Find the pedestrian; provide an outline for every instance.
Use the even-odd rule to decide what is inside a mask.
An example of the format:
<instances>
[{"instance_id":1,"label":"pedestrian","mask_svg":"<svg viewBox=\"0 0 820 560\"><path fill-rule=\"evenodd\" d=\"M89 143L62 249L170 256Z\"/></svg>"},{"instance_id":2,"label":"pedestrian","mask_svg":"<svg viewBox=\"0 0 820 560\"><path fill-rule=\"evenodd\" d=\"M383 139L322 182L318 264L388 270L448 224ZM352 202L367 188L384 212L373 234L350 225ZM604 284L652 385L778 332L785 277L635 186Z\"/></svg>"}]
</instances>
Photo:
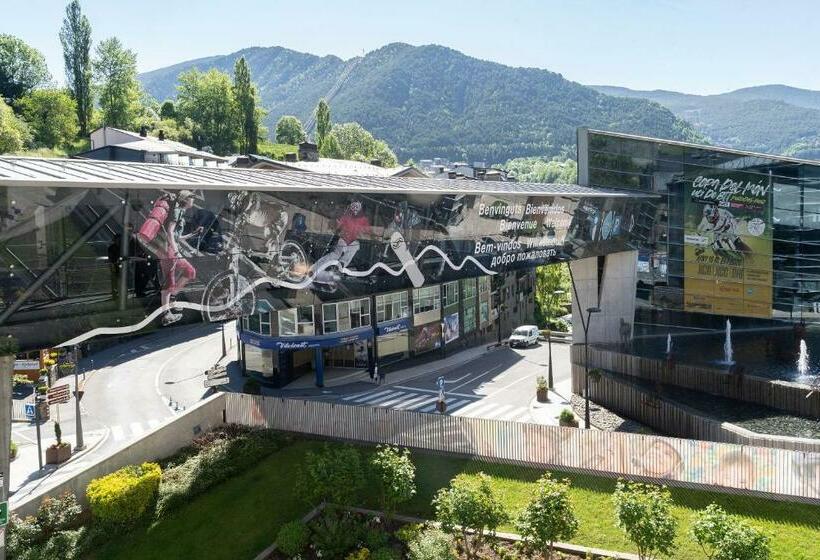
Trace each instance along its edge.
<instances>
[{"instance_id":1,"label":"pedestrian","mask_svg":"<svg viewBox=\"0 0 820 560\"><path fill-rule=\"evenodd\" d=\"M371 381L376 382L377 382L377 372L378 366L374 366L370 369L369 374Z\"/></svg>"}]
</instances>

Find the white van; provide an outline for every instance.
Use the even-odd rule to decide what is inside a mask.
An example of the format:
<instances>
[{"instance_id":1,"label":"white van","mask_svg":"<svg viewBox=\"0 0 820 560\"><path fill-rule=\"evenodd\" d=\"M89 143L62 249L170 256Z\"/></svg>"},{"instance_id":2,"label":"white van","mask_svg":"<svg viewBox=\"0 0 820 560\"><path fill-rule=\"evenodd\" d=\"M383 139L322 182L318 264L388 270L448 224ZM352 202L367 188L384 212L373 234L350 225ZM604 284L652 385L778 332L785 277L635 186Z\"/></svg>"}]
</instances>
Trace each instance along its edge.
<instances>
[{"instance_id":1,"label":"white van","mask_svg":"<svg viewBox=\"0 0 820 560\"><path fill-rule=\"evenodd\" d=\"M526 325L518 327L514 330L509 339L509 347L527 347L531 345L537 344L539 333L538 327L533 325Z\"/></svg>"}]
</instances>

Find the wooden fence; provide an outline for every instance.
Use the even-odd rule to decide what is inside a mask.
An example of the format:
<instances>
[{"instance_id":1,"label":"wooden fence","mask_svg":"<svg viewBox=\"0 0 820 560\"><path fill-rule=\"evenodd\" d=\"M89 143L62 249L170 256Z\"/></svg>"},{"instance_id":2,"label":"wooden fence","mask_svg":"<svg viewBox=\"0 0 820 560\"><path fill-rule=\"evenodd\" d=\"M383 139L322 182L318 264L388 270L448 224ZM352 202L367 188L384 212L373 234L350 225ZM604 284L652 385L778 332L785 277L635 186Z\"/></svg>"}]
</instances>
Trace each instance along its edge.
<instances>
[{"instance_id":1,"label":"wooden fence","mask_svg":"<svg viewBox=\"0 0 820 560\"><path fill-rule=\"evenodd\" d=\"M678 437L690 438L710 441L820 453L820 440L756 433L731 423L712 419L697 410L683 404L666 399L663 396L637 386L625 379L603 372L599 380L590 382L590 400L621 415L633 419L664 433L674 434ZM582 366L572 364L572 393L583 395L584 371Z\"/></svg>"},{"instance_id":2,"label":"wooden fence","mask_svg":"<svg viewBox=\"0 0 820 560\"><path fill-rule=\"evenodd\" d=\"M820 453L815 453L643 435L431 414L377 407L363 407L316 401L297 400L229 393L226 397L226 422L262 426L284 431L365 443L387 443L428 451L457 454L492 461L591 473L611 477L626 477L673 485L757 495L764 494L774 498L820 503Z\"/></svg>"},{"instance_id":3,"label":"wooden fence","mask_svg":"<svg viewBox=\"0 0 820 560\"><path fill-rule=\"evenodd\" d=\"M806 399L810 387L801 384L747 375L730 374L724 369L711 368L677 363L670 361L637 356L596 348L589 346L589 368L598 368L644 379L701 391L715 395L763 405L798 415L813 418L820 417L820 392ZM571 363L582 365L584 361L584 345L574 345L571 350Z\"/></svg>"}]
</instances>

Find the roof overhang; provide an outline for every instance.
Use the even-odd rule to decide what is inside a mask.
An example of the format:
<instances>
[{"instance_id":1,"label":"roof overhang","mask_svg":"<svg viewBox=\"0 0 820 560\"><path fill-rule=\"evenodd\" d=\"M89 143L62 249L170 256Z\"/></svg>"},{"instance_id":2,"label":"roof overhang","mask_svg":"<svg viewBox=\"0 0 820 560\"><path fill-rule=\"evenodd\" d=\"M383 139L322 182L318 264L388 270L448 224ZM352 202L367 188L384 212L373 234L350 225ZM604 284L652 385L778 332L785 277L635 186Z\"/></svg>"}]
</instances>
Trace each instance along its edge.
<instances>
[{"instance_id":1,"label":"roof overhang","mask_svg":"<svg viewBox=\"0 0 820 560\"><path fill-rule=\"evenodd\" d=\"M547 196L566 196L580 198L658 198L650 193L597 188L571 184L466 181L425 178L352 176L330 175L297 171L270 171L254 169L197 167L109 161L17 157L0 157L0 187L18 187L22 186L43 187L163 189L254 190L288 192L325 192L447 194L471 194Z\"/></svg>"}]
</instances>

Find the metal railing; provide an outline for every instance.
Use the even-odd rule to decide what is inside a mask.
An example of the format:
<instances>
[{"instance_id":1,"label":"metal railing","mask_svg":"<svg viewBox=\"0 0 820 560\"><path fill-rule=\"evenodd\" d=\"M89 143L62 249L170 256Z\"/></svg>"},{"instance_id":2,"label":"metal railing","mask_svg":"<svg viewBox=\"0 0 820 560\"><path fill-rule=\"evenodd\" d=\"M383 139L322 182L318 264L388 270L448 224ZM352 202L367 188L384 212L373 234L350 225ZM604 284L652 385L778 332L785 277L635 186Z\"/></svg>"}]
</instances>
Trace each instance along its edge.
<instances>
[{"instance_id":1,"label":"metal railing","mask_svg":"<svg viewBox=\"0 0 820 560\"><path fill-rule=\"evenodd\" d=\"M377 407L363 407L324 402L230 393L226 395L226 422L265 427L290 432L364 443L387 443L423 450L464 455L491 461L584 472L611 477L625 477L673 485L728 492L768 496L783 499L820 502L820 453L765 448L655 436L560 427L476 418L459 417Z\"/></svg>"}]
</instances>

